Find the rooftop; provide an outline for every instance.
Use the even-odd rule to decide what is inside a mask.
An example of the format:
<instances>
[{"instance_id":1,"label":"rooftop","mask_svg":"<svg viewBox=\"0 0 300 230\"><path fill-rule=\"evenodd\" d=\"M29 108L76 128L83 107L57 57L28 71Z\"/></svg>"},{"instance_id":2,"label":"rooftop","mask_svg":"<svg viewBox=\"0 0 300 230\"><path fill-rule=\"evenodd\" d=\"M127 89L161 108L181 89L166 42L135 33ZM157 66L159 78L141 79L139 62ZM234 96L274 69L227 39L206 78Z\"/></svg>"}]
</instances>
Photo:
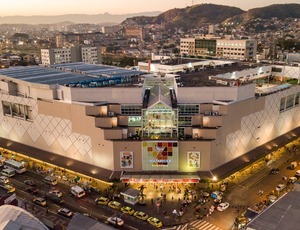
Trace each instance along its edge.
<instances>
[{"instance_id":1,"label":"rooftop","mask_svg":"<svg viewBox=\"0 0 300 230\"><path fill-rule=\"evenodd\" d=\"M253 220L248 226L252 229L261 230L267 229L271 230L280 229L290 230L297 229L300 224L300 219L298 218L300 215L300 200L299 191L291 191L285 195ZM300 185L295 184L296 187Z\"/></svg>"},{"instance_id":2,"label":"rooftop","mask_svg":"<svg viewBox=\"0 0 300 230\"><path fill-rule=\"evenodd\" d=\"M38 66L17 67L13 67L5 69L0 69L0 75L6 76L11 78L28 82L33 83L43 84L50 85L63 85L73 87L84 87L93 82L98 83L96 82L113 79L116 83L118 79L118 83L128 83L129 80L121 82L122 79L130 79L131 77L138 76L144 72L133 70L110 66L100 65L94 65L83 63L68 63L66 64L58 64L50 66L50 68ZM97 88L97 83L92 86Z\"/></svg>"}]
</instances>

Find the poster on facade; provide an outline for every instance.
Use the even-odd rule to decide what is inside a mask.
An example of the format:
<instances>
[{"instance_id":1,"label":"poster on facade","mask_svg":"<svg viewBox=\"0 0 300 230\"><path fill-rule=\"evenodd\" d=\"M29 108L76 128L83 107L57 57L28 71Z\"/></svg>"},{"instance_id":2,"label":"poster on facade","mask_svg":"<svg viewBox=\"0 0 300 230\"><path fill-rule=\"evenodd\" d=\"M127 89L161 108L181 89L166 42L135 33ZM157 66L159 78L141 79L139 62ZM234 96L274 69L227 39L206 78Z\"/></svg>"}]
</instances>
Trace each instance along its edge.
<instances>
[{"instance_id":1,"label":"poster on facade","mask_svg":"<svg viewBox=\"0 0 300 230\"><path fill-rule=\"evenodd\" d=\"M148 142L143 142L143 170L161 170L163 167L163 170L177 170L178 168L178 144L177 142L159 141L150 141Z\"/></svg>"},{"instance_id":2,"label":"poster on facade","mask_svg":"<svg viewBox=\"0 0 300 230\"><path fill-rule=\"evenodd\" d=\"M188 167L191 168L200 168L200 152L192 151L188 152L187 153L187 159Z\"/></svg>"},{"instance_id":3,"label":"poster on facade","mask_svg":"<svg viewBox=\"0 0 300 230\"><path fill-rule=\"evenodd\" d=\"M120 153L120 158L121 168L133 168L133 152L129 151L123 151L121 152Z\"/></svg>"}]
</instances>

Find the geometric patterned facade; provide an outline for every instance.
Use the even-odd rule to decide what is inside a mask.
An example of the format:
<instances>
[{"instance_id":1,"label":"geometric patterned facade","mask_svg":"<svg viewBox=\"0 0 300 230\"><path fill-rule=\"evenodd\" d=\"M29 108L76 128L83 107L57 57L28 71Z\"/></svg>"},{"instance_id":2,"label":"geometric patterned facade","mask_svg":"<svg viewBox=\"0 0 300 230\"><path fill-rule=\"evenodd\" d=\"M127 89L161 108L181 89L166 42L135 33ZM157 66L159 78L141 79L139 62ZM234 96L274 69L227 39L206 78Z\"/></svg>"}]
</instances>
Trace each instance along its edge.
<instances>
[{"instance_id":1,"label":"geometric patterned facade","mask_svg":"<svg viewBox=\"0 0 300 230\"><path fill-rule=\"evenodd\" d=\"M299 86L291 88L287 90L281 91L264 97L265 101L265 108L262 110L252 114L242 117L240 121L241 125L241 129L227 135L226 140L226 152L228 158L232 158L231 155L237 156L247 152L253 149L252 146L259 146L275 138L284 134L300 125L300 107L296 106L292 108L282 112L281 113L279 108L280 104L280 99L289 95L299 93Z\"/></svg>"},{"instance_id":2,"label":"geometric patterned facade","mask_svg":"<svg viewBox=\"0 0 300 230\"><path fill-rule=\"evenodd\" d=\"M0 130L1 136L5 137L17 142L21 142L26 136L30 137L30 145L34 145L39 140L43 140L49 148L48 151L51 151L51 147L55 141L66 153L71 148L73 157L79 159L83 157L87 157L92 158L91 138L89 136L76 133L72 131L72 125L70 120L68 120L56 117L48 116L38 113L37 100L22 97L0 94L0 101L7 101L30 106L32 110L32 122L20 119L12 118L3 114L2 107L0 105L0 123L1 121Z\"/></svg>"}]
</instances>

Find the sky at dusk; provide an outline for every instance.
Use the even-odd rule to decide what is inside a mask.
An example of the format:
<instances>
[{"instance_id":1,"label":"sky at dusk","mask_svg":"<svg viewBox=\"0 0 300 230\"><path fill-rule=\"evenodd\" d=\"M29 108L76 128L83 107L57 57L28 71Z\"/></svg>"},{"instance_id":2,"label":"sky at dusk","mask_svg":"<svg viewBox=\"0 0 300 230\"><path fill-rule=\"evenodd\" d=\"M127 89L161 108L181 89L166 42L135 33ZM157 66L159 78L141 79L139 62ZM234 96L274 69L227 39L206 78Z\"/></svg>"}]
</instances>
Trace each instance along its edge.
<instances>
[{"instance_id":1,"label":"sky at dusk","mask_svg":"<svg viewBox=\"0 0 300 230\"><path fill-rule=\"evenodd\" d=\"M107 12L111 14L119 14L134 13L154 11L164 11L175 8L183 8L187 6L191 6L193 4L211 3L213 4L233 6L246 10L253 8L261 7L273 4L294 3L299 3L299 0L249 0L251 1L243 0L212 0L208 1L202 0L84 0L21 0L1 0L0 16L9 16L22 15L26 16L35 15L51 15L74 14L101 14Z\"/></svg>"}]
</instances>

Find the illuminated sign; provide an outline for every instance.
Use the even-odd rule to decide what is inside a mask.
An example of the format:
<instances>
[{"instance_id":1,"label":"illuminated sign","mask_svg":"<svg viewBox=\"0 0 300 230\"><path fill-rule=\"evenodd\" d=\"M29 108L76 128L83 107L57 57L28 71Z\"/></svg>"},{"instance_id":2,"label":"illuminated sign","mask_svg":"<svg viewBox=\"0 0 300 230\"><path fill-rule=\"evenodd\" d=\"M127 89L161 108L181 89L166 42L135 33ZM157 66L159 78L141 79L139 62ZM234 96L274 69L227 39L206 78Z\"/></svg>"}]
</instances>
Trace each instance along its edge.
<instances>
[{"instance_id":1,"label":"illuminated sign","mask_svg":"<svg viewBox=\"0 0 300 230\"><path fill-rule=\"evenodd\" d=\"M178 142L164 141L146 141L142 143L143 156L143 160L142 164L143 170L178 170Z\"/></svg>"}]
</instances>

